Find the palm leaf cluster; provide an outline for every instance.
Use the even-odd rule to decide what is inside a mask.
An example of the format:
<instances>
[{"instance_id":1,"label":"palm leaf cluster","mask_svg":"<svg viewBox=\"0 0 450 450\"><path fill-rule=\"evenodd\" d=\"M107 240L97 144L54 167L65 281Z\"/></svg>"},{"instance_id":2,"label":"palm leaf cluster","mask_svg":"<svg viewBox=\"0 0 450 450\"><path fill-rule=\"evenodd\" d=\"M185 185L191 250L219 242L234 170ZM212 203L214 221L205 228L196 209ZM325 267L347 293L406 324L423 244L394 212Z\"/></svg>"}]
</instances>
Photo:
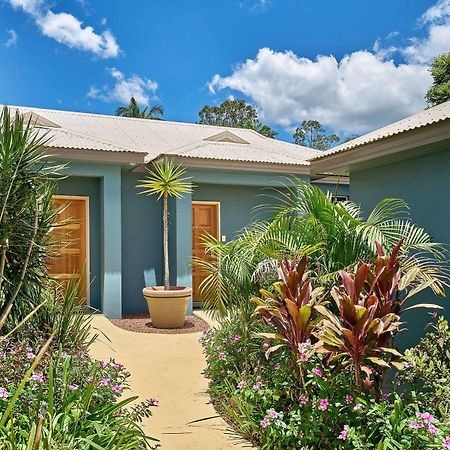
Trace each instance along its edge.
<instances>
[{"instance_id":1,"label":"palm leaf cluster","mask_svg":"<svg viewBox=\"0 0 450 450\"><path fill-rule=\"evenodd\" d=\"M377 256L376 241L385 249L392 249L402 239L403 243L399 256L402 269L406 272L414 266L418 269L416 284L427 283L437 295L443 295L450 278L445 258L446 252L443 245L435 242L427 231L409 220L408 206L403 200L391 198L382 200L364 220L360 206L348 201L335 203L330 193L325 193L318 187L294 178L271 196L278 200L270 206L261 205L270 215L271 219L250 224L235 240L224 244L211 237L205 240L207 251L216 257L212 262L194 261L207 275L201 286L205 307L223 312L255 294L259 288L270 286L276 276L277 262L283 258L292 258L298 255L308 255L309 267L315 283L328 288L339 279L339 270L354 271L360 261L375 261Z\"/></svg>"},{"instance_id":2,"label":"palm leaf cluster","mask_svg":"<svg viewBox=\"0 0 450 450\"><path fill-rule=\"evenodd\" d=\"M116 111L116 116L147 119L158 120L162 119L158 116L163 116L165 111L162 105L155 105L141 109L138 104L135 98L131 97L129 105L125 106L118 107Z\"/></svg>"}]
</instances>

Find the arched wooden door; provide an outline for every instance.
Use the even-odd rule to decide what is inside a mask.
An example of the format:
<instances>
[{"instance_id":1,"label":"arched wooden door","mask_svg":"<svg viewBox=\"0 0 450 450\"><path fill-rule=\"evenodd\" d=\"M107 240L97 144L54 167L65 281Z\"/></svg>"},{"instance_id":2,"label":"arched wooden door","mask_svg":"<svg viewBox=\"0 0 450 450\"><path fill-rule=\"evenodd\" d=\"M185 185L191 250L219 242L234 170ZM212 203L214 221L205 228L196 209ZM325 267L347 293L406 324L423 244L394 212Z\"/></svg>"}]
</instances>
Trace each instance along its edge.
<instances>
[{"instance_id":1,"label":"arched wooden door","mask_svg":"<svg viewBox=\"0 0 450 450\"><path fill-rule=\"evenodd\" d=\"M58 195L53 197L53 204L54 208L61 211L55 222L68 222L63 226L58 226L53 229L52 234L52 239L56 244L56 251L58 255L49 259L49 271L52 278L59 280L66 285L71 279L80 280L80 299L83 299L83 303L88 303L89 297L88 281L89 273L89 201L88 197L74 196L60 196Z\"/></svg>"},{"instance_id":2,"label":"arched wooden door","mask_svg":"<svg viewBox=\"0 0 450 450\"><path fill-rule=\"evenodd\" d=\"M206 254L204 246L202 242L202 236L206 233L219 238L219 213L220 204L217 202L212 202L192 201L192 253L194 257L209 261L213 260L210 254ZM193 295L193 302L202 302L199 288L201 283L207 276L198 266L194 265L192 271Z\"/></svg>"}]
</instances>

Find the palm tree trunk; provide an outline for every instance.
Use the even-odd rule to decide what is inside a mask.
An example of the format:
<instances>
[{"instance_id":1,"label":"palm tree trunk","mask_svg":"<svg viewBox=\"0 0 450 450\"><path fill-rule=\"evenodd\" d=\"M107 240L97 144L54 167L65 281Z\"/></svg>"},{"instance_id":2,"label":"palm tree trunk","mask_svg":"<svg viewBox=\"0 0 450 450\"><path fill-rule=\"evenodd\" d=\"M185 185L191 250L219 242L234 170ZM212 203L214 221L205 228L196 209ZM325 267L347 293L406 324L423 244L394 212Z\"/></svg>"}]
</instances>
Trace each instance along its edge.
<instances>
[{"instance_id":1,"label":"palm tree trunk","mask_svg":"<svg viewBox=\"0 0 450 450\"><path fill-rule=\"evenodd\" d=\"M168 238L169 240L168 233L169 218L168 203L168 196L164 194L163 217L163 241L164 263L164 290L169 290L170 284L169 261L169 247Z\"/></svg>"}]
</instances>

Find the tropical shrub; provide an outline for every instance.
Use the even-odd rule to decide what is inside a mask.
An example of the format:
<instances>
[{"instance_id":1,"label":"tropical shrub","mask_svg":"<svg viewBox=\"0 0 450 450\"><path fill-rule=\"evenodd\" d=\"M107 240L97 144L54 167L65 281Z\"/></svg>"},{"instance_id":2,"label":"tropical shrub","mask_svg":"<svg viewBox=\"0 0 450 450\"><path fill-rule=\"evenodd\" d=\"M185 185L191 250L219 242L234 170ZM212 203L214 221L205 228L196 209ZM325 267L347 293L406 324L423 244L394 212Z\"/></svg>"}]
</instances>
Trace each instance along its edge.
<instances>
[{"instance_id":1,"label":"tropical shrub","mask_svg":"<svg viewBox=\"0 0 450 450\"><path fill-rule=\"evenodd\" d=\"M435 412L444 420L450 420L450 334L448 322L444 317L439 317L431 332L427 333L418 345L405 351L405 359L407 363L406 369L400 372L397 378L396 383L404 389L408 386L410 390L419 390L416 395L421 404L426 408Z\"/></svg>"},{"instance_id":2,"label":"tropical shrub","mask_svg":"<svg viewBox=\"0 0 450 450\"><path fill-rule=\"evenodd\" d=\"M313 289L307 268L308 258L280 261L279 280L272 291L262 290L262 298L254 298L256 306L252 321L248 324L238 320L240 312L232 312L219 329L206 333L202 339L207 361L206 376L211 379L210 391L217 408L228 418L237 432L264 449L302 448L307 449L370 449L445 448L450 443L448 422L433 406L424 402L412 391L400 395L383 391L383 383L386 370L392 367L402 370L407 366L393 340L400 330L400 316L404 310L404 304L415 294L433 283L432 279L421 283L417 281L420 270L416 268L403 269L400 262L402 244L401 240L387 256L380 245L375 245L378 256L372 264L360 263L354 272L340 271L341 282L328 289ZM242 339L242 332L247 326L249 338ZM437 305L414 305L433 307Z\"/></svg>"},{"instance_id":3,"label":"tropical shrub","mask_svg":"<svg viewBox=\"0 0 450 450\"><path fill-rule=\"evenodd\" d=\"M314 283L328 289L338 280L340 271L354 272L360 262L373 263L378 257L375 242L379 242L383 248L392 249L402 238L403 244L399 252L399 263L404 273L414 268L418 269L414 285L427 285L438 295L444 295L444 288L449 280L444 246L434 242L429 234L422 228L412 223L408 217L408 205L400 199L383 199L364 220L360 207L351 202L333 202L331 194L325 193L317 187L294 178L290 183L274 193L271 207L263 209L266 216L272 214L272 219L251 224L235 239L224 244L211 237L206 238L205 245L214 257L211 262L194 261L208 275L201 287L205 307L225 314L233 305L250 312L249 299L262 288L269 290L277 274L278 261L284 258L291 260L297 255L307 255L310 278Z\"/></svg>"}]
</instances>

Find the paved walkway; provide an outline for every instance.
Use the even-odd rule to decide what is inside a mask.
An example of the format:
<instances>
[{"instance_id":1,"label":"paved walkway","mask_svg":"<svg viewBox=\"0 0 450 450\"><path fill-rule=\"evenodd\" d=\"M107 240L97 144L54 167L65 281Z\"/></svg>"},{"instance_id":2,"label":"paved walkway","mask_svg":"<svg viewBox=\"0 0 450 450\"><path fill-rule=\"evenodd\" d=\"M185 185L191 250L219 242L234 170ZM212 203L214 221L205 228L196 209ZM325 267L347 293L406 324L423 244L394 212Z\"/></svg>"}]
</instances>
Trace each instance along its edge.
<instances>
[{"instance_id":1,"label":"paved walkway","mask_svg":"<svg viewBox=\"0 0 450 450\"><path fill-rule=\"evenodd\" d=\"M210 403L207 388L208 382L202 375L205 362L198 341L200 333L172 335L134 333L117 328L102 315L94 315L92 326L107 335L111 342L102 337L94 344L91 354L94 358L107 360L111 357L124 364L131 374L131 394L138 395L143 399L153 397L159 399L159 406L153 409L153 416L144 422L146 433L161 440L161 450L213 450L249 448L249 446L240 444L227 431L226 423L219 417ZM211 418L204 421L191 423L202 418Z\"/></svg>"}]
</instances>

